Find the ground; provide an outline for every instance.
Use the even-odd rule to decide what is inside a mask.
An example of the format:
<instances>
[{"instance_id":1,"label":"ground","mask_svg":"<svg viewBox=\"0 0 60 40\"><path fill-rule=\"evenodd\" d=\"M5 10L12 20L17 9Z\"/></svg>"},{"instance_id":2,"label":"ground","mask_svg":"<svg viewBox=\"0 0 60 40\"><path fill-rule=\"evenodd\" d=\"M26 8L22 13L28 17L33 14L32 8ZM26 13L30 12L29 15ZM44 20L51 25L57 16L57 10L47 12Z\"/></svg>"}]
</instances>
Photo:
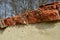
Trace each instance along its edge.
<instances>
[{"instance_id":1,"label":"ground","mask_svg":"<svg viewBox=\"0 0 60 40\"><path fill-rule=\"evenodd\" d=\"M47 23L43 23L33 24L25 25L21 25L9 27L5 28L7 29L1 30L0 31L0 40L60 40L60 22L45 22Z\"/></svg>"}]
</instances>

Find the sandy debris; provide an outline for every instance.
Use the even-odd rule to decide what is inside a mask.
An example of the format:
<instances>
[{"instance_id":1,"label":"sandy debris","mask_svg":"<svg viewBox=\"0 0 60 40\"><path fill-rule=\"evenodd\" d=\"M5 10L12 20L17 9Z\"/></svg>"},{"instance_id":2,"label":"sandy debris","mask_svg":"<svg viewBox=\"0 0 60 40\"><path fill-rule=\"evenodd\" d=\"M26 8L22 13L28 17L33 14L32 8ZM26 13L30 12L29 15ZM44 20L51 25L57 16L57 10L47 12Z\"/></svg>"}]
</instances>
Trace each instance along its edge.
<instances>
[{"instance_id":1,"label":"sandy debris","mask_svg":"<svg viewBox=\"0 0 60 40\"><path fill-rule=\"evenodd\" d=\"M19 26L12 27L10 27L6 28L4 31L0 30L3 32L0 32L0 39L3 40L60 40L60 22L55 22L57 23L53 22L55 23L44 23L34 24L26 25L22 25L18 27Z\"/></svg>"}]
</instances>

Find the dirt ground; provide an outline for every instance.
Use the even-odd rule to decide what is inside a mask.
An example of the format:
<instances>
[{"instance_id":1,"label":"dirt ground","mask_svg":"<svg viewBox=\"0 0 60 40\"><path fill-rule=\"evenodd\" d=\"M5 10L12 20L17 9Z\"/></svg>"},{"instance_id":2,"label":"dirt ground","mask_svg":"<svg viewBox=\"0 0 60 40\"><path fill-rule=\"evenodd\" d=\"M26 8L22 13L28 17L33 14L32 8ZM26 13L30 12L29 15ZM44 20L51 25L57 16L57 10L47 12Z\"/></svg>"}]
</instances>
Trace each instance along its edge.
<instances>
[{"instance_id":1,"label":"dirt ground","mask_svg":"<svg viewBox=\"0 0 60 40\"><path fill-rule=\"evenodd\" d=\"M0 30L0 40L60 40L60 22L50 22L46 23L42 23L34 24L25 25L21 25L13 27L9 27L3 30Z\"/></svg>"}]
</instances>

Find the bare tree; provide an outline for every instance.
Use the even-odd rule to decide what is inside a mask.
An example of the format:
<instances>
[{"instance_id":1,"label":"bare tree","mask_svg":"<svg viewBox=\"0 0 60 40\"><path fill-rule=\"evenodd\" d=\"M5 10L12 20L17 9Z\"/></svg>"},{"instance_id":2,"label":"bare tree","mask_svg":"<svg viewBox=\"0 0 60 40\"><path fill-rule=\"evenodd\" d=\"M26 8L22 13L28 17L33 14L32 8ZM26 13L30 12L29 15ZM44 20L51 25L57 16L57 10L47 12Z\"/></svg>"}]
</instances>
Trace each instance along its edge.
<instances>
[{"instance_id":1,"label":"bare tree","mask_svg":"<svg viewBox=\"0 0 60 40\"><path fill-rule=\"evenodd\" d=\"M32 4L32 0L28 0L29 7L28 5L29 9L29 10L33 10Z\"/></svg>"},{"instance_id":2,"label":"bare tree","mask_svg":"<svg viewBox=\"0 0 60 40\"><path fill-rule=\"evenodd\" d=\"M17 1L13 0L12 1L11 3L10 3L12 7L15 14L16 16L17 12L17 7L15 3Z\"/></svg>"},{"instance_id":3,"label":"bare tree","mask_svg":"<svg viewBox=\"0 0 60 40\"><path fill-rule=\"evenodd\" d=\"M5 3L5 19L6 17L6 1Z\"/></svg>"}]
</instances>

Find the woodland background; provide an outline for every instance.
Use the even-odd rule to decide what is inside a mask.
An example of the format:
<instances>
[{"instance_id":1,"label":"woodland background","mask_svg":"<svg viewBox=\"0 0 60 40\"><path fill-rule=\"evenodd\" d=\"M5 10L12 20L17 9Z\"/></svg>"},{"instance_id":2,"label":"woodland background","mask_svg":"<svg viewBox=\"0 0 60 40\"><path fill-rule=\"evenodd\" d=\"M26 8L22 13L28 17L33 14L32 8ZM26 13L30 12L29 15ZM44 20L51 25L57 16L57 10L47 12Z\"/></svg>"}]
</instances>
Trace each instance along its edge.
<instances>
[{"instance_id":1,"label":"woodland background","mask_svg":"<svg viewBox=\"0 0 60 40\"><path fill-rule=\"evenodd\" d=\"M5 18L18 14L16 15L24 13L26 11L32 10L36 10L40 5L45 4L52 2L58 1L60 0L0 0L0 18Z\"/></svg>"}]
</instances>

